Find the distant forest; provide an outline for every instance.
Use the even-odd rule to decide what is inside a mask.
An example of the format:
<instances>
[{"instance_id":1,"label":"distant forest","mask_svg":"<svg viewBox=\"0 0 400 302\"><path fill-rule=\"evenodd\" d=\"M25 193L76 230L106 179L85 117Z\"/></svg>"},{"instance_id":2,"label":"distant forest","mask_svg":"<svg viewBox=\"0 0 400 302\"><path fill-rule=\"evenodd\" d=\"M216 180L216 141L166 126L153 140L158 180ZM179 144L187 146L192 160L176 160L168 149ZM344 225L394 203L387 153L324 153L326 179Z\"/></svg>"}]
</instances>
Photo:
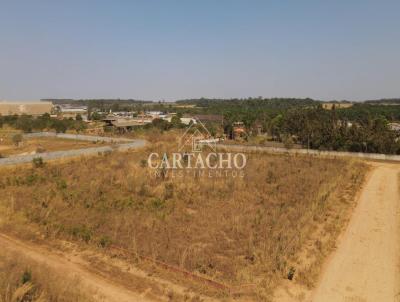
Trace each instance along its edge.
<instances>
[{"instance_id":1,"label":"distant forest","mask_svg":"<svg viewBox=\"0 0 400 302\"><path fill-rule=\"evenodd\" d=\"M390 99L386 99L372 100L368 100L364 101L364 103L373 104L395 104L400 105L400 98L394 98Z\"/></svg>"},{"instance_id":2,"label":"distant forest","mask_svg":"<svg viewBox=\"0 0 400 302\"><path fill-rule=\"evenodd\" d=\"M339 103L345 102L329 102L337 105L328 110L323 108L324 102L312 99L282 98L266 99L258 98L254 99L237 99L223 100L209 99L183 100L176 102L181 105L195 105L195 108L188 108L182 109L189 112L200 111L204 113L224 115L224 125L226 134L232 131L232 126L235 121L242 121L248 129L261 126L264 131L268 133L272 140L283 142L289 146L293 143L298 143L305 147L320 150L330 150L377 153L400 154L400 147L399 132L394 131L389 127L390 122L400 121L400 107L397 99L352 103L351 107L340 107Z\"/></svg>"},{"instance_id":3,"label":"distant forest","mask_svg":"<svg viewBox=\"0 0 400 302\"><path fill-rule=\"evenodd\" d=\"M308 98L303 99L299 98L275 98L265 99L259 98L237 99L202 99L193 99L176 101L176 103L182 105L195 105L196 107L192 109L185 109L186 112L197 111L213 114L222 114L229 119L245 119L244 122L251 123L259 119L263 120L267 116L271 118L284 113L290 109L311 108L317 106L322 106L325 102ZM382 117L390 121L400 121L400 99L383 99L379 100L362 102L353 102L353 106L345 108L336 108L336 113L339 118L351 121L370 118ZM332 101L331 103L351 103L346 101Z\"/></svg>"}]
</instances>

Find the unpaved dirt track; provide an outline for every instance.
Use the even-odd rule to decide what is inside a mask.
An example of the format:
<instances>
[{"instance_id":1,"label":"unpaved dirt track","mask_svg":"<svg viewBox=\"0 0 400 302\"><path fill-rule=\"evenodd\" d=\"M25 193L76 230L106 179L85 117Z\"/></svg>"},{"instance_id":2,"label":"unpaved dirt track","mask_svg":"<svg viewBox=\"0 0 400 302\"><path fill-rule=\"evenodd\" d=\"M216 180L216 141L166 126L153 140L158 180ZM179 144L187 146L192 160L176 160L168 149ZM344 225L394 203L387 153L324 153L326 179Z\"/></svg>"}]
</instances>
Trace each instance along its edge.
<instances>
[{"instance_id":1,"label":"unpaved dirt track","mask_svg":"<svg viewBox=\"0 0 400 302\"><path fill-rule=\"evenodd\" d=\"M338 247L327 264L319 283L310 300L314 302L385 302L400 301L400 293L399 262L400 258L399 247L399 217L399 205L400 201L398 175L400 171L400 165L381 163L373 163L375 167L361 193L358 203L348 227L340 241Z\"/></svg>"},{"instance_id":2,"label":"unpaved dirt track","mask_svg":"<svg viewBox=\"0 0 400 302\"><path fill-rule=\"evenodd\" d=\"M36 262L43 264L59 273L65 275L78 276L83 285L85 285L96 292L96 300L102 301L121 302L144 302L151 301L144 297L121 286L115 284L110 280L105 279L100 276L90 272L86 269L82 267L77 263L70 261L62 256L50 252L45 249L35 246L31 244L25 243L2 234L0 234L0 246L8 250L20 253Z\"/></svg>"}]
</instances>

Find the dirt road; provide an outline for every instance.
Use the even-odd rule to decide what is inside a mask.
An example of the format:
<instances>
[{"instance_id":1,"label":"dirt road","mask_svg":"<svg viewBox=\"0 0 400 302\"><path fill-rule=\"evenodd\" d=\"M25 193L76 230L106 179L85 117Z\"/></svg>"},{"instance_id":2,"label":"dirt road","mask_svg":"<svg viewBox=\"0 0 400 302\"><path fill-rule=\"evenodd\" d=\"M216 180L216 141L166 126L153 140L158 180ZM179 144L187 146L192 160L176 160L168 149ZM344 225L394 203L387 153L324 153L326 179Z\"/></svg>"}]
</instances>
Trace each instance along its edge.
<instances>
[{"instance_id":1,"label":"dirt road","mask_svg":"<svg viewBox=\"0 0 400 302\"><path fill-rule=\"evenodd\" d=\"M130 302L134 301L141 302L145 302L150 301L143 296L111 282L94 273L90 272L79 264L58 254L49 252L45 249L26 243L25 243L2 234L0 234L0 246L14 252L20 253L36 262L43 264L52 269L66 276L78 276L83 285L87 286L95 292L96 300L102 301L121 302Z\"/></svg>"},{"instance_id":2,"label":"dirt road","mask_svg":"<svg viewBox=\"0 0 400 302\"><path fill-rule=\"evenodd\" d=\"M338 248L327 263L319 283L310 300L314 302L336 302L340 301L351 302L385 302L400 301L400 286L399 263L400 257L399 248L400 234L399 223L400 217L399 208L399 182L398 175L400 171L400 165L375 163L375 168L361 193L359 201L349 225L339 243Z\"/></svg>"},{"instance_id":3,"label":"dirt road","mask_svg":"<svg viewBox=\"0 0 400 302\"><path fill-rule=\"evenodd\" d=\"M95 155L100 153L109 152L116 150L121 150L136 149L145 146L146 141L142 139L131 139L96 136L82 135L65 134L59 133L59 134L46 132L27 134L23 137L31 138L44 137L58 137L64 139L69 139L95 142L100 141L109 143L113 142L118 144L114 146L91 147L67 150L47 152L36 154L32 154L17 156L2 158L0 158L0 166L13 165L26 163L30 163L34 158L41 157L44 161L48 160L61 159L81 156L86 155Z\"/></svg>"}]
</instances>

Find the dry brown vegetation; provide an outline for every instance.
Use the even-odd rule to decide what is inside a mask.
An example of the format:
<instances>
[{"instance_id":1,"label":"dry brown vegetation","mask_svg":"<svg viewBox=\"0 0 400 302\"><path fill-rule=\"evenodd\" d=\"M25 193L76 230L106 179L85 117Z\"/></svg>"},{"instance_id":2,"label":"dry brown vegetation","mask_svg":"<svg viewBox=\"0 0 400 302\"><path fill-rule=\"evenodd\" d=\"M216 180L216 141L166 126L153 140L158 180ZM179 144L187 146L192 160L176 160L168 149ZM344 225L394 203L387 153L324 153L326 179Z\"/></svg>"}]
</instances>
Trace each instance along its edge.
<instances>
[{"instance_id":1,"label":"dry brown vegetation","mask_svg":"<svg viewBox=\"0 0 400 302\"><path fill-rule=\"evenodd\" d=\"M94 147L100 144L106 144L101 142L94 142L82 141L66 139L50 137L46 137L30 138L28 139L24 138L20 146L16 146L13 141L11 137L3 138L3 139L0 143L0 152L1 156L6 157L13 155L17 155L26 154L33 152L37 153L46 152L67 150L83 148Z\"/></svg>"},{"instance_id":2,"label":"dry brown vegetation","mask_svg":"<svg viewBox=\"0 0 400 302\"><path fill-rule=\"evenodd\" d=\"M274 287L280 279L294 276L297 281L312 285L319 264L332 246L332 240L324 240L323 236L335 239L348 216L346 212L352 206L349 202L359 188L365 173L364 164L343 159L325 159L307 156L291 156L259 154L248 154L248 162L244 177L175 177L155 178L144 164L150 152L176 152L176 138L174 134L155 134L148 139L153 143L141 151L118 152L96 157L76 159L67 163L47 163L43 168L21 167L0 170L0 207L4 229L15 228L16 220L35 225L48 238L62 238L107 249L111 245L129 249L135 256L148 256L228 284L256 284L257 300L270 298ZM314 255L305 262L306 252Z\"/></svg>"},{"instance_id":3,"label":"dry brown vegetation","mask_svg":"<svg viewBox=\"0 0 400 302\"><path fill-rule=\"evenodd\" d=\"M54 302L69 301L95 301L87 295L87 291L82 286L77 278L69 278L64 275L60 275L55 272L51 271L45 265L33 262L22 255L0 249L0 302L15 302L24 301L41 302L50 301Z\"/></svg>"}]
</instances>

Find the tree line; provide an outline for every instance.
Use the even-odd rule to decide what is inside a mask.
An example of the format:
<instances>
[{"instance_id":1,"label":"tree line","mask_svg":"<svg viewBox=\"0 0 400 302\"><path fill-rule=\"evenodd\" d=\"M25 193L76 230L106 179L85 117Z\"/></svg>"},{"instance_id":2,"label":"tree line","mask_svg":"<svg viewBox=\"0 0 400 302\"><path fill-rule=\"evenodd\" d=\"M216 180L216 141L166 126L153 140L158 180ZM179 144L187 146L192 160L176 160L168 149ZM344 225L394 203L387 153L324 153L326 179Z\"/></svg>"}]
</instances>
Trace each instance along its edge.
<instances>
[{"instance_id":1,"label":"tree line","mask_svg":"<svg viewBox=\"0 0 400 302\"><path fill-rule=\"evenodd\" d=\"M6 124L16 129L21 130L26 133L34 131L53 130L59 133L64 133L68 130L74 130L78 132L85 130L87 126L82 120L81 116L77 116L76 120L72 119L59 119L51 118L49 114L45 113L43 115L36 117L29 115L22 115L0 116L0 127Z\"/></svg>"},{"instance_id":2,"label":"tree line","mask_svg":"<svg viewBox=\"0 0 400 302\"><path fill-rule=\"evenodd\" d=\"M366 103L356 103L346 108L337 108L333 106L331 110L327 110L322 107L323 102L310 99L302 99L280 98L270 99L255 98L251 99L236 99L224 100L208 99L186 100L181 101L182 104L194 104L197 108L185 110L214 114L224 114L224 133L231 133L233 126L233 122L242 121L248 130L254 129L255 126L260 127L269 135L271 140L300 144L304 147L313 149L377 153L400 154L399 133L391 130L388 122L400 121L400 106L394 102L384 105L382 101L376 104Z\"/></svg>"},{"instance_id":3,"label":"tree line","mask_svg":"<svg viewBox=\"0 0 400 302\"><path fill-rule=\"evenodd\" d=\"M399 134L389 128L389 122L387 118L381 115L372 116L368 115L351 120L342 117L337 110L324 110L321 105L316 107L290 110L285 113L272 121L270 130L276 136L278 140L289 137L293 138L295 142L312 149L375 153L400 154L400 147Z\"/></svg>"}]
</instances>

